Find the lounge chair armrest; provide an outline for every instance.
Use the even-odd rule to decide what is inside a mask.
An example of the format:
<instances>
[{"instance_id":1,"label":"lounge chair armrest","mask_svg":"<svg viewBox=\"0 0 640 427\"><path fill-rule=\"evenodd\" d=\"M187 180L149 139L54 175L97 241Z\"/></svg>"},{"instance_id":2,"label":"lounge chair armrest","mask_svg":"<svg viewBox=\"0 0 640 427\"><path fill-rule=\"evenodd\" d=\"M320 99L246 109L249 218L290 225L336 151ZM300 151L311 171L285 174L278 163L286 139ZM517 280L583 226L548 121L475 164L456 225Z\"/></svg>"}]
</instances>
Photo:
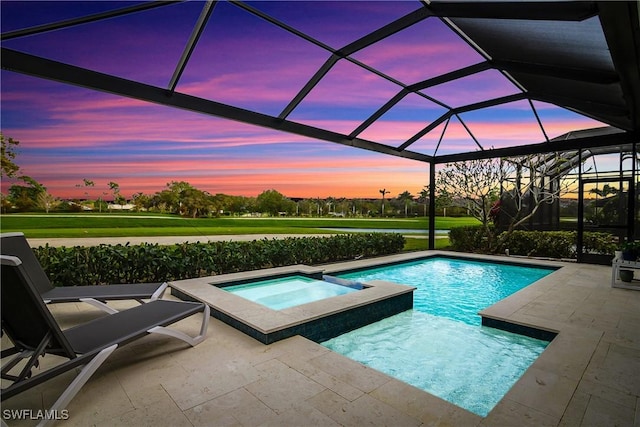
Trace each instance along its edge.
<instances>
[{"instance_id":1,"label":"lounge chair armrest","mask_svg":"<svg viewBox=\"0 0 640 427\"><path fill-rule=\"evenodd\" d=\"M150 329L146 332L159 334L168 336L179 339L187 343L193 347L197 345L206 339L207 330L210 318L210 307L206 304L204 304L203 313L203 318L200 330L199 335L192 337L180 331L161 326L157 326Z\"/></svg>"},{"instance_id":2,"label":"lounge chair armrest","mask_svg":"<svg viewBox=\"0 0 640 427\"><path fill-rule=\"evenodd\" d=\"M91 305L109 314L114 314L118 312L119 311L115 309L107 305L107 304L97 300L93 298L80 298L80 301Z\"/></svg>"},{"instance_id":3,"label":"lounge chair armrest","mask_svg":"<svg viewBox=\"0 0 640 427\"><path fill-rule=\"evenodd\" d=\"M162 298L168 286L168 282L163 282L159 288L153 293L150 299L151 301L156 300Z\"/></svg>"}]
</instances>

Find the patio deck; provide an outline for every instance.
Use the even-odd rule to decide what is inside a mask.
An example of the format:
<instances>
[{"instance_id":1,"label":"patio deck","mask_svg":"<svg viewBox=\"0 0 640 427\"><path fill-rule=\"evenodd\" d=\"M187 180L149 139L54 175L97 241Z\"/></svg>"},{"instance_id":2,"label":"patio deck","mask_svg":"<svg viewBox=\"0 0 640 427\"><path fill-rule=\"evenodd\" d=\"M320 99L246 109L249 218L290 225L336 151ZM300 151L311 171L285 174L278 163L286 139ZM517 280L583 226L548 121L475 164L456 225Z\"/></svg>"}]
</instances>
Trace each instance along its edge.
<instances>
[{"instance_id":1,"label":"patio deck","mask_svg":"<svg viewBox=\"0 0 640 427\"><path fill-rule=\"evenodd\" d=\"M153 425L158 426L252 426L267 425L290 426L355 426L370 425L407 426L436 425L463 426L640 426L640 292L610 287L611 267L557 262L561 269L486 310L484 314L517 323L558 331L558 336L485 419L427 393L352 361L300 336L265 345L211 317L207 341L192 349L180 341L160 336L150 336L117 350L68 406L69 419L57 424L67 426ZM2 404L3 416L9 409L44 409L49 407L74 376L71 372L8 400ZM55 316L65 327L103 314L85 304L61 304L50 307ZM198 318L183 320L177 327L191 331L197 329ZM9 425L36 425L34 420L4 420Z\"/></svg>"}]
</instances>

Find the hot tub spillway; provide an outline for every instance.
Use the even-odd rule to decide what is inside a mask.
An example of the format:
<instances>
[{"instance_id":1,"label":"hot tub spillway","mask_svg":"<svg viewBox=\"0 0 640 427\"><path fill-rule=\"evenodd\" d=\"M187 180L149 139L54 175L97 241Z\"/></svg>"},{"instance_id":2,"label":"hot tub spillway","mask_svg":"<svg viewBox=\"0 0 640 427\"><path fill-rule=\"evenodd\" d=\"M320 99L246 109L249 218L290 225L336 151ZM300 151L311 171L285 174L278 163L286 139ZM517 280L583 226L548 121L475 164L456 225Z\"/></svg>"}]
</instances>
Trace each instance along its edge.
<instances>
[{"instance_id":1,"label":"hot tub spillway","mask_svg":"<svg viewBox=\"0 0 640 427\"><path fill-rule=\"evenodd\" d=\"M321 280L331 283L359 290L365 289L366 287L365 285L359 282L347 279L343 279L338 277L327 275L323 275Z\"/></svg>"}]
</instances>

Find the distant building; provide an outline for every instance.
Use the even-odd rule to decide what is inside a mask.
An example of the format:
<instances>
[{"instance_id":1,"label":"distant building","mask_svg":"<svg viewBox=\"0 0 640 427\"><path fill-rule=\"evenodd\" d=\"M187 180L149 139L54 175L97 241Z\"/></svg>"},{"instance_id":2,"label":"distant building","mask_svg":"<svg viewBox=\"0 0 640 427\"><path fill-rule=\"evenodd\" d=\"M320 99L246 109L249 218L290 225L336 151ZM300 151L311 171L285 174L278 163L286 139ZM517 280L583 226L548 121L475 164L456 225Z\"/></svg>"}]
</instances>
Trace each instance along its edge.
<instances>
[{"instance_id":1,"label":"distant building","mask_svg":"<svg viewBox=\"0 0 640 427\"><path fill-rule=\"evenodd\" d=\"M107 206L108 210L128 210L126 211L133 210L135 207L135 205L128 203L123 205L117 204L108 204Z\"/></svg>"}]
</instances>

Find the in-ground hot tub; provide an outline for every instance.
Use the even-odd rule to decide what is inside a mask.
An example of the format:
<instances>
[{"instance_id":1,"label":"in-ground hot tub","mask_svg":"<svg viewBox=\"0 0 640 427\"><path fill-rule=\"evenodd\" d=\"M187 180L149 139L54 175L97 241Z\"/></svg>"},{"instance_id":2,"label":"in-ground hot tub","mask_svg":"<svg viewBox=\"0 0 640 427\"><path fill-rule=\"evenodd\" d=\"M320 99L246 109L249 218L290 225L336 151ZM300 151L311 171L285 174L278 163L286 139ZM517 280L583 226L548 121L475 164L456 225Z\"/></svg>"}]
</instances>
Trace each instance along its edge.
<instances>
[{"instance_id":1,"label":"in-ground hot tub","mask_svg":"<svg viewBox=\"0 0 640 427\"><path fill-rule=\"evenodd\" d=\"M321 279L300 275L292 275L283 277L274 278L227 286L219 286L224 290L275 310L280 310L329 298L356 292L364 288L362 284L345 280L341 283L326 276Z\"/></svg>"},{"instance_id":2,"label":"in-ground hot tub","mask_svg":"<svg viewBox=\"0 0 640 427\"><path fill-rule=\"evenodd\" d=\"M268 344L296 335L300 335L317 342L323 341L368 324L413 308L413 287L382 281L373 281L365 286L347 280L323 276L323 269L301 265L297 265L170 282L172 293L182 299L202 301L211 307L211 315L262 342ZM315 284L316 290L302 292L308 300L298 301L295 305L281 308L268 306L227 291L235 287L247 289L253 285L300 281ZM318 293L326 294L330 289L335 294L315 299L309 297ZM273 294L266 298L284 299Z\"/></svg>"}]
</instances>

